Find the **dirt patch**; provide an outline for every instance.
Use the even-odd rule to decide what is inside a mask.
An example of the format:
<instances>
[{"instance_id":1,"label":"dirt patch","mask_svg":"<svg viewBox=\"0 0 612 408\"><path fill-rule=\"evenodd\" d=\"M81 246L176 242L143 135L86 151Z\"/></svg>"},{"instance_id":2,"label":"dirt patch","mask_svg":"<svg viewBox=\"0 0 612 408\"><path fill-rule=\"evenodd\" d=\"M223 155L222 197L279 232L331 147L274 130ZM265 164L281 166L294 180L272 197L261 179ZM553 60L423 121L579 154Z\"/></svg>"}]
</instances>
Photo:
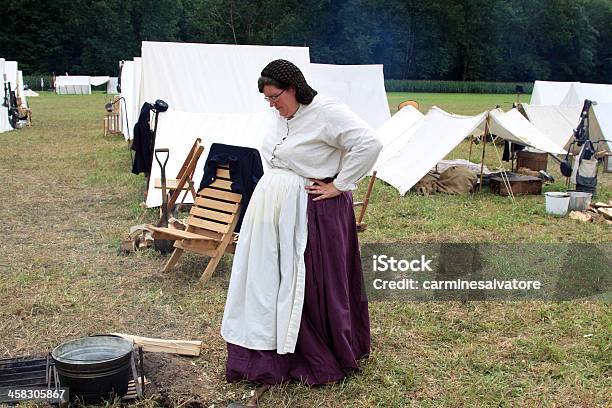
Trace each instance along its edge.
<instances>
[{"instance_id":1,"label":"dirt patch","mask_svg":"<svg viewBox=\"0 0 612 408\"><path fill-rule=\"evenodd\" d=\"M204 406L208 406L208 402L213 399L215 383L209 382L193 359L174 355L159 353L144 353L144 368L145 376L150 382L146 387L146 397L152 399L164 407L175 407L198 408Z\"/></svg>"}]
</instances>

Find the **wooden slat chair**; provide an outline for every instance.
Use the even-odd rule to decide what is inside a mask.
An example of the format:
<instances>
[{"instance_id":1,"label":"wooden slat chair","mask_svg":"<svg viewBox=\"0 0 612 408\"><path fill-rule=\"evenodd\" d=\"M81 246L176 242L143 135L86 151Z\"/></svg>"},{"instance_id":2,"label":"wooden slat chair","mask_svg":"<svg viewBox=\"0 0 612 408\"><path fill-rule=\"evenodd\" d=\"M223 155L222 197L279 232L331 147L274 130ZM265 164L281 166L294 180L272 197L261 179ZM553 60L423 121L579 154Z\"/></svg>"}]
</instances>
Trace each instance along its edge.
<instances>
[{"instance_id":1,"label":"wooden slat chair","mask_svg":"<svg viewBox=\"0 0 612 408\"><path fill-rule=\"evenodd\" d=\"M242 195L231 192L231 183L229 175L229 168L221 165L217 170L216 180L210 185L204 188L197 193L194 204L191 209L187 221L187 227L185 231L172 228L163 228L150 225L147 227L153 231L153 238L158 239L174 240L174 251L168 260L163 270L168 271L177 263L184 251L190 251L211 257L200 279L200 283L205 283L213 274L221 258L230 244L234 241L234 231L240 215Z\"/></svg>"},{"instance_id":2,"label":"wooden slat chair","mask_svg":"<svg viewBox=\"0 0 612 408\"><path fill-rule=\"evenodd\" d=\"M174 179L166 179L167 194L169 195L168 204L168 213L172 213L175 204L182 192L184 193L179 206L179 212L183 205L189 191L195 201L197 194L194 186L193 177L198 161L204 150L201 139L197 138L189 152L181 168ZM155 188L161 189L161 179L157 178L155 181Z\"/></svg>"},{"instance_id":3,"label":"wooden slat chair","mask_svg":"<svg viewBox=\"0 0 612 408\"><path fill-rule=\"evenodd\" d=\"M358 202L354 202L353 207L361 207L359 215L356 221L357 227L357 231L360 232L365 231L367 227L367 224L363 223L363 219L369 203L370 197L374 184L376 180L376 176L377 172L374 171L369 181L367 189L366 194L363 201Z\"/></svg>"}]
</instances>

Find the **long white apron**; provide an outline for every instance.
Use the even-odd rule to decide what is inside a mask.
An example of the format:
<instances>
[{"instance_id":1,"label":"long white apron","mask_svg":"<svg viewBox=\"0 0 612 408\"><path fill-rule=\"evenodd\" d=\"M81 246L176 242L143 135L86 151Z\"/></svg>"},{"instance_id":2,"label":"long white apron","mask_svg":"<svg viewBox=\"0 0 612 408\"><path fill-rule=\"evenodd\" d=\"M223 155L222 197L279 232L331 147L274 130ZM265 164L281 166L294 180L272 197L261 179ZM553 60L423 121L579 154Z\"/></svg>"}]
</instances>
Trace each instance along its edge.
<instances>
[{"instance_id":1,"label":"long white apron","mask_svg":"<svg viewBox=\"0 0 612 408\"><path fill-rule=\"evenodd\" d=\"M244 217L233 261L232 270L221 330L222 337L229 343L256 350L277 350L278 354L293 353L297 342L304 298L305 278L304 253L307 241L307 204L308 198L305 186L310 184L308 180L287 169L272 168L266 171L256 187Z\"/></svg>"}]
</instances>

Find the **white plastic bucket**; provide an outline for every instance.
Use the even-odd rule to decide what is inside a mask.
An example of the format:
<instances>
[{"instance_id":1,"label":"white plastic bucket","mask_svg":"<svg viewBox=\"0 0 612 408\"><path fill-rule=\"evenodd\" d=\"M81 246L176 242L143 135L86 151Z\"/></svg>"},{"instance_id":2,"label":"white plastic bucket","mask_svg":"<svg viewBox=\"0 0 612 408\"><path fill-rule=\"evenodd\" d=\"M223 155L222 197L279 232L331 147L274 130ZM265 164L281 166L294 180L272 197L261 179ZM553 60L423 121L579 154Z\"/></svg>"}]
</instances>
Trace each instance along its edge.
<instances>
[{"instance_id":1,"label":"white plastic bucket","mask_svg":"<svg viewBox=\"0 0 612 408\"><path fill-rule=\"evenodd\" d=\"M548 214L563 216L567 214L569 206L570 199L570 195L566 193L562 192L546 192L545 195L545 207Z\"/></svg>"},{"instance_id":2,"label":"white plastic bucket","mask_svg":"<svg viewBox=\"0 0 612 408\"><path fill-rule=\"evenodd\" d=\"M569 193L570 197L569 208L570 211L583 211L587 210L591 201L592 194L584 192L577 192L573 191Z\"/></svg>"}]
</instances>

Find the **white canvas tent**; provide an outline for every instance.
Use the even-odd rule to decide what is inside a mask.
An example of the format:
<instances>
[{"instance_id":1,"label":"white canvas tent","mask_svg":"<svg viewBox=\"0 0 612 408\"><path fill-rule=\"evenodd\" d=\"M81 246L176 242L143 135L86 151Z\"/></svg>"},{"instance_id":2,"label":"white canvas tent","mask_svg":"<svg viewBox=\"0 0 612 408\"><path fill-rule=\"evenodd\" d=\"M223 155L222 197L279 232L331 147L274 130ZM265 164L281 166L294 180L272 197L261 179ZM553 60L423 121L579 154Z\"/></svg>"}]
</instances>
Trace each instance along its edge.
<instances>
[{"instance_id":1,"label":"white canvas tent","mask_svg":"<svg viewBox=\"0 0 612 408\"><path fill-rule=\"evenodd\" d=\"M6 79L8 83L10 83L11 90L16 93L17 97L23 95L23 88L22 81L20 84L19 78L18 63L15 61L5 61L4 70L5 75L6 73ZM27 107L27 101L26 104Z\"/></svg>"},{"instance_id":2,"label":"white canvas tent","mask_svg":"<svg viewBox=\"0 0 612 408\"><path fill-rule=\"evenodd\" d=\"M589 136L592 141L605 140L609 151L612 151L612 103L598 103L592 105L589 111Z\"/></svg>"},{"instance_id":3,"label":"white canvas tent","mask_svg":"<svg viewBox=\"0 0 612 408\"><path fill-rule=\"evenodd\" d=\"M57 94L91 94L91 85L89 76L57 76L55 86Z\"/></svg>"},{"instance_id":4,"label":"white canvas tent","mask_svg":"<svg viewBox=\"0 0 612 408\"><path fill-rule=\"evenodd\" d=\"M110 77L108 76L91 76L90 79L90 84L93 86L99 86L109 82L110 81Z\"/></svg>"},{"instance_id":5,"label":"white canvas tent","mask_svg":"<svg viewBox=\"0 0 612 408\"><path fill-rule=\"evenodd\" d=\"M136 122L141 104L161 99L169 104L169 112L160 113L155 148L166 147L171 148L167 174L176 173L196 137L201 137L206 145L216 140L231 144L252 146L264 133L266 121L257 122L258 115L268 118L273 111L257 88L257 81L261 71L270 61L281 58L291 61L301 69L308 80L312 78L309 50L305 47L255 46L237 45L173 43L142 42L142 70L134 59L134 101L135 115L130 127ZM378 112L370 116L370 121L375 124L381 121L380 117L389 117L381 66L351 67L327 66L318 72L328 71L337 77L341 71L351 75L368 85L368 91L349 90L346 83L342 85L334 96L351 107L351 101L343 98L352 98L364 114L369 113L362 104L368 103L368 110ZM161 204L161 192L151 188L147 196L147 207ZM151 180L159 175L159 166L153 162ZM206 151L197 167L201 167L206 158ZM375 92L377 97L370 95L368 100L367 92ZM164 145L164 140L172 140L170 144ZM195 180L199 180L200 175L196 173ZM321 86L326 81L322 78ZM174 129L182 129L178 133Z\"/></svg>"},{"instance_id":6,"label":"white canvas tent","mask_svg":"<svg viewBox=\"0 0 612 408\"><path fill-rule=\"evenodd\" d=\"M530 102L531 105L559 105L567 94L570 88L573 84L577 84L580 82L567 82L543 81L535 80Z\"/></svg>"},{"instance_id":7,"label":"white canvas tent","mask_svg":"<svg viewBox=\"0 0 612 408\"><path fill-rule=\"evenodd\" d=\"M469 135L473 133L486 117L486 112L475 116L463 116L450 114L434 106L423 118L415 131L402 148L394 155L376 167L378 177L394 187L403 195L411 188L431 169Z\"/></svg>"},{"instance_id":8,"label":"white canvas tent","mask_svg":"<svg viewBox=\"0 0 612 408\"><path fill-rule=\"evenodd\" d=\"M583 106L585 100L595 101L599 103L612 103L612 85L606 84L579 83L575 84L572 84L570 88L560 104L562 106Z\"/></svg>"},{"instance_id":9,"label":"white canvas tent","mask_svg":"<svg viewBox=\"0 0 612 408\"><path fill-rule=\"evenodd\" d=\"M107 94L116 94L120 93L117 91L118 80L118 77L110 77L108 82L107 83Z\"/></svg>"},{"instance_id":10,"label":"white canvas tent","mask_svg":"<svg viewBox=\"0 0 612 408\"><path fill-rule=\"evenodd\" d=\"M201 137L207 147L215 141L243 146L252 146L260 144L269 119L260 119L271 117L272 110L257 88L257 81L261 71L270 61L281 58L294 62L308 77L310 60L308 47L251 46L240 45L142 42L142 57L134 66L134 86L138 96L134 122L137 118L142 103L161 99L168 103L170 110L160 114L155 144L155 148L166 147L170 148L167 174L176 174L195 138ZM161 192L150 185L146 203L149 208L161 204ZM207 155L208 148L200 161L194 180L200 180L202 167ZM153 161L151 180L159 176L159 165Z\"/></svg>"},{"instance_id":11,"label":"white canvas tent","mask_svg":"<svg viewBox=\"0 0 612 408\"><path fill-rule=\"evenodd\" d=\"M580 121L580 114L582 106L577 105L571 106L540 106L529 104L521 104L530 122L544 134L549 139L559 147L565 148L573 135L573 129L577 126Z\"/></svg>"},{"instance_id":12,"label":"white canvas tent","mask_svg":"<svg viewBox=\"0 0 612 408\"><path fill-rule=\"evenodd\" d=\"M121 105L122 109L122 120L124 121L123 130L124 138L130 141L133 137L133 128L137 121L141 106L141 98L142 58L136 57L131 61L129 60L123 61L123 66L121 70L121 96L126 103Z\"/></svg>"},{"instance_id":13,"label":"white canvas tent","mask_svg":"<svg viewBox=\"0 0 612 408\"><path fill-rule=\"evenodd\" d=\"M310 60L308 48L302 47L234 45L157 42L142 42L142 70L143 92L141 102L153 102L157 99L163 99L172 110L187 112L228 113L252 113L265 111L270 109L257 89L257 80L263 67L272 60L280 58L286 59L296 64L308 77Z\"/></svg>"},{"instance_id":14,"label":"white canvas tent","mask_svg":"<svg viewBox=\"0 0 612 408\"><path fill-rule=\"evenodd\" d=\"M107 83L107 93L116 93L116 82L112 85L116 78L112 78L109 76L76 76L67 75L56 77L56 93L61 94L91 94L91 86L99 86ZM115 90L111 92L112 88Z\"/></svg>"},{"instance_id":15,"label":"white canvas tent","mask_svg":"<svg viewBox=\"0 0 612 408\"><path fill-rule=\"evenodd\" d=\"M1 89L2 95L0 99L4 100L4 84L10 85L11 90L19 97L21 97L23 103L27 106L27 101L23 92L23 83L21 71L18 71L18 63L15 61L7 61L3 58L0 58L0 67ZM8 108L2 105L0 101L0 133L14 130L10 124L8 114Z\"/></svg>"},{"instance_id":16,"label":"white canvas tent","mask_svg":"<svg viewBox=\"0 0 612 408\"><path fill-rule=\"evenodd\" d=\"M143 91L142 88L142 58L136 56L133 60L134 63L133 68L132 92L133 96L132 110L131 114L130 127L132 127L132 132L134 124L137 122L141 107L143 103L142 96Z\"/></svg>"},{"instance_id":17,"label":"white canvas tent","mask_svg":"<svg viewBox=\"0 0 612 408\"><path fill-rule=\"evenodd\" d=\"M529 146L547 153L556 154L562 154L566 153L562 146L557 145L541 132L522 115L517 109L513 109L507 112L503 112L500 108L490 111L490 132L495 135L505 140L523 145Z\"/></svg>"},{"instance_id":18,"label":"white canvas tent","mask_svg":"<svg viewBox=\"0 0 612 408\"><path fill-rule=\"evenodd\" d=\"M310 78L306 78L309 84L320 93L343 102L354 112L369 124L373 129L377 129L390 119L390 114L384 84L383 65L344 65L316 64L312 63L310 67Z\"/></svg>"},{"instance_id":19,"label":"white canvas tent","mask_svg":"<svg viewBox=\"0 0 612 408\"><path fill-rule=\"evenodd\" d=\"M28 106L26 94L24 88L23 74L22 71L18 71L17 80L17 96L21 98L22 102L22 106L27 108Z\"/></svg>"},{"instance_id":20,"label":"white canvas tent","mask_svg":"<svg viewBox=\"0 0 612 408\"><path fill-rule=\"evenodd\" d=\"M565 148L572 139L573 131L580 122L580 113L586 99L600 103L612 103L612 84L598 84L574 82L535 81L531 104L521 104L529 120L557 146Z\"/></svg>"},{"instance_id":21,"label":"white canvas tent","mask_svg":"<svg viewBox=\"0 0 612 408\"><path fill-rule=\"evenodd\" d=\"M489 118L489 129L491 133L506 140L525 145L554 154L562 154L566 152L547 138L515 109L505 113L499 109L473 116L463 116L450 114L434 106L422 119L416 122L406 133L400 144L396 141L389 153L381 160L379 159L375 167L378 173L378 177L392 185L403 195L419 181L431 169L448 154L463 140L470 135L483 132L488 114ZM388 148L383 145L383 152Z\"/></svg>"},{"instance_id":22,"label":"white canvas tent","mask_svg":"<svg viewBox=\"0 0 612 408\"><path fill-rule=\"evenodd\" d=\"M9 122L8 113L8 109L0 104L0 133L1 133L13 130ZM4 78L3 76L5 68L5 59L0 57L0 76L2 79L2 84L4 84ZM5 91L2 87L2 93ZM4 98L4 94L2 94L2 99Z\"/></svg>"},{"instance_id":23,"label":"white canvas tent","mask_svg":"<svg viewBox=\"0 0 612 408\"><path fill-rule=\"evenodd\" d=\"M15 61L5 61L4 68L4 73L6 76L6 81L10 83L12 91L16 91L18 86L18 63Z\"/></svg>"},{"instance_id":24,"label":"white canvas tent","mask_svg":"<svg viewBox=\"0 0 612 408\"><path fill-rule=\"evenodd\" d=\"M407 141L414 133L424 116L419 110L412 106L408 105L403 108L394 114L390 119L377 129L377 135L383 147L377 160L376 168L383 163L390 157L397 153L398 150L404 146Z\"/></svg>"},{"instance_id":25,"label":"white canvas tent","mask_svg":"<svg viewBox=\"0 0 612 408\"><path fill-rule=\"evenodd\" d=\"M133 139L132 134L134 124L133 117L135 111L134 104L137 103L137 98L134 92L134 61L124 61L121 70L121 95L124 99L125 103L121 105L122 119L124 122L127 118L127 123L122 127L125 140Z\"/></svg>"}]
</instances>

